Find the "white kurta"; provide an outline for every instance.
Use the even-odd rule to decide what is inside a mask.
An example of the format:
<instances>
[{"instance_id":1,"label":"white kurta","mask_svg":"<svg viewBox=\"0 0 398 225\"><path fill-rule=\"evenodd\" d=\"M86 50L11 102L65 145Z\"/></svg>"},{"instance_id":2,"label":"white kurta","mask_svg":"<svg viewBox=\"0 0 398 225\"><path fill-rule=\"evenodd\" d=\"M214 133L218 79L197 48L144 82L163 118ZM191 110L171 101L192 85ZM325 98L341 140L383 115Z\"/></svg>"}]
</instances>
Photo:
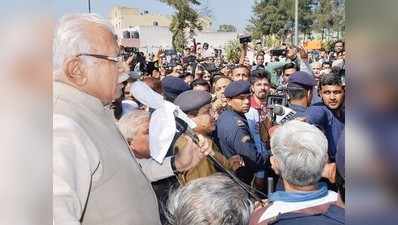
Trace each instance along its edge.
<instances>
[{"instance_id":1,"label":"white kurta","mask_svg":"<svg viewBox=\"0 0 398 225\"><path fill-rule=\"evenodd\" d=\"M68 85L54 81L53 123L53 208L54 224L61 225L65 224L120 225L145 225L160 225L157 201L150 182L165 178L173 175L168 157L161 165L151 159L138 162L130 152L127 145L114 122L111 111L106 111L99 100Z\"/></svg>"}]
</instances>

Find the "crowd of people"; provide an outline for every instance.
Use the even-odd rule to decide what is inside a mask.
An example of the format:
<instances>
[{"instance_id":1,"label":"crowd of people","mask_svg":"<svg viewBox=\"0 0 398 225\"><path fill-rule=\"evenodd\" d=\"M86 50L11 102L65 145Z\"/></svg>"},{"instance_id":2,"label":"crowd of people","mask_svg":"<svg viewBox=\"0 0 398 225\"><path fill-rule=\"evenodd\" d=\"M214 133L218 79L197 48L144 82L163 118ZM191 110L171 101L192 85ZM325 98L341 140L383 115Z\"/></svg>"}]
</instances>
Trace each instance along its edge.
<instances>
[{"instance_id":1,"label":"crowd of people","mask_svg":"<svg viewBox=\"0 0 398 225\"><path fill-rule=\"evenodd\" d=\"M120 225L125 224L150 225L171 224L175 225L204 224L214 225L275 224L344 224L345 178L344 126L345 122L345 41L337 40L329 51L322 49L309 51L299 46L283 44L277 49L257 48L253 60L248 58L249 43L241 43L240 62L228 62L220 50L211 48L209 44L195 42L181 53L170 56L164 49L148 55L118 45L111 26L105 19L93 14L76 14L62 17L54 35L53 135L54 147L53 168L54 224ZM133 94L135 82L141 82L164 100L177 106L195 125L190 132L172 132L173 140L166 146L167 154L161 163L152 157L152 133L164 127L154 122L153 115L156 110ZM176 124L182 123L176 116Z\"/></svg>"}]
</instances>

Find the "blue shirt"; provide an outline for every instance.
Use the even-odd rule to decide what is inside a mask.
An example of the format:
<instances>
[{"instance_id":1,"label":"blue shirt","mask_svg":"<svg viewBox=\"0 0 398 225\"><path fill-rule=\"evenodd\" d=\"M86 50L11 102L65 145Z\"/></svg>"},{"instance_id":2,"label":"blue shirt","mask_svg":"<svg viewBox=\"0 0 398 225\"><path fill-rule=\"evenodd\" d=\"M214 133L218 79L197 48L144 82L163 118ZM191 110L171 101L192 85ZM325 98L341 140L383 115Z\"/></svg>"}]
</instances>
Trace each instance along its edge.
<instances>
[{"instance_id":1,"label":"blue shirt","mask_svg":"<svg viewBox=\"0 0 398 225\"><path fill-rule=\"evenodd\" d=\"M333 163L335 161L335 157L337 146L337 144L345 125L345 115L343 110L341 114L341 117L337 117L336 112L331 110L325 105L321 102L322 103L317 103L308 107L305 113L306 118L308 123L313 124L317 126L323 130L326 137L328 141L328 151L330 159ZM345 106L340 106L343 107Z\"/></svg>"},{"instance_id":2,"label":"blue shirt","mask_svg":"<svg viewBox=\"0 0 398 225\"><path fill-rule=\"evenodd\" d=\"M249 111L246 113L245 114L248 124L250 133L253 138L258 152L264 155L268 155L268 153L265 144L261 139L260 134L260 115L257 109L250 107Z\"/></svg>"},{"instance_id":3,"label":"blue shirt","mask_svg":"<svg viewBox=\"0 0 398 225\"><path fill-rule=\"evenodd\" d=\"M280 225L307 225L311 224L322 225L338 225L345 224L345 211L344 209L333 204L332 203L326 213L317 214L313 215L308 215L301 213L290 213L282 214L282 215L278 217L277 221L271 224Z\"/></svg>"},{"instance_id":4,"label":"blue shirt","mask_svg":"<svg viewBox=\"0 0 398 225\"><path fill-rule=\"evenodd\" d=\"M307 109L308 108L300 105L299 105L288 103L288 107L296 112L295 117L295 118L300 117L305 117L305 113Z\"/></svg>"},{"instance_id":5,"label":"blue shirt","mask_svg":"<svg viewBox=\"0 0 398 225\"><path fill-rule=\"evenodd\" d=\"M217 121L217 136L220 147L224 155L228 158L234 155L239 154L244 159L245 163L245 167L249 167L253 171L257 171L261 169L265 168L265 161L263 155L257 150L256 145L253 138L250 134L249 126L247 121L244 115L238 113L228 108L220 114L220 115Z\"/></svg>"}]
</instances>

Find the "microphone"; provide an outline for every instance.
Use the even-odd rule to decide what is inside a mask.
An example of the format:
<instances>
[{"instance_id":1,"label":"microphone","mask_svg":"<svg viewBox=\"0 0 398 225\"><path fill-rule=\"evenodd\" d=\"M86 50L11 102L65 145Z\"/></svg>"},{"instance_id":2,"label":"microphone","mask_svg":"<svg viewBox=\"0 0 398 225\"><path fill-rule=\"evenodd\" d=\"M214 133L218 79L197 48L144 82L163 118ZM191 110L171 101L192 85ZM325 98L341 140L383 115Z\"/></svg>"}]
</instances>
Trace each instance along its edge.
<instances>
[{"instance_id":1,"label":"microphone","mask_svg":"<svg viewBox=\"0 0 398 225\"><path fill-rule=\"evenodd\" d=\"M282 124L295 118L296 113L297 112L287 107L281 105L275 104L272 109L272 113L276 115L276 120L275 118L276 123L281 124Z\"/></svg>"},{"instance_id":2,"label":"microphone","mask_svg":"<svg viewBox=\"0 0 398 225\"><path fill-rule=\"evenodd\" d=\"M249 186L244 183L234 174L228 170L224 168L224 167L215 157L211 155L207 155L207 158L211 161L216 165L236 183L250 196L257 201L262 202L260 198L256 195L256 193L260 195L265 196L265 194ZM199 146L199 138L197 134L192 130L185 121L177 117L175 117L176 125L177 130L181 133L185 134L191 138L193 142Z\"/></svg>"},{"instance_id":3,"label":"microphone","mask_svg":"<svg viewBox=\"0 0 398 225\"><path fill-rule=\"evenodd\" d=\"M280 116L284 114L285 112L283 106L278 105L274 105L274 107L272 109L272 113L276 114L274 115L278 115Z\"/></svg>"}]
</instances>

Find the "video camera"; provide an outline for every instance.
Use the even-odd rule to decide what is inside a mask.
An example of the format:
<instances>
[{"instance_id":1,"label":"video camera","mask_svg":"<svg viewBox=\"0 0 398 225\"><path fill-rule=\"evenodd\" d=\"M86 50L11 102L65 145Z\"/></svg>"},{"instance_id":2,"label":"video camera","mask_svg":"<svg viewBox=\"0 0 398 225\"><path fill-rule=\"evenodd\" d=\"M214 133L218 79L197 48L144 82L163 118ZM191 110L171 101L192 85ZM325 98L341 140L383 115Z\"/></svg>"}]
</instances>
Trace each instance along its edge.
<instances>
[{"instance_id":1,"label":"video camera","mask_svg":"<svg viewBox=\"0 0 398 225\"><path fill-rule=\"evenodd\" d=\"M288 104L288 98L287 89L285 86L281 86L276 89L275 93L267 95L266 102L267 107L269 110L270 115L273 124L280 124L277 120L281 119L277 116L283 116L283 112L281 115L280 110L281 107L286 107Z\"/></svg>"},{"instance_id":2,"label":"video camera","mask_svg":"<svg viewBox=\"0 0 398 225\"><path fill-rule=\"evenodd\" d=\"M123 58L125 62L128 58L133 57L131 64L129 65L130 67L130 71L142 72L147 72L147 63L145 57L143 53L139 51L139 49L135 47L127 47L121 46L121 55L123 55ZM137 69L136 66L139 65L139 66Z\"/></svg>"},{"instance_id":3,"label":"video camera","mask_svg":"<svg viewBox=\"0 0 398 225\"><path fill-rule=\"evenodd\" d=\"M251 35L240 35L239 37L239 41L241 44L246 43L248 43L252 41L252 39Z\"/></svg>"},{"instance_id":4,"label":"video camera","mask_svg":"<svg viewBox=\"0 0 398 225\"><path fill-rule=\"evenodd\" d=\"M285 49L274 49L270 50L271 57L272 56L286 56L287 52L287 50Z\"/></svg>"}]
</instances>

